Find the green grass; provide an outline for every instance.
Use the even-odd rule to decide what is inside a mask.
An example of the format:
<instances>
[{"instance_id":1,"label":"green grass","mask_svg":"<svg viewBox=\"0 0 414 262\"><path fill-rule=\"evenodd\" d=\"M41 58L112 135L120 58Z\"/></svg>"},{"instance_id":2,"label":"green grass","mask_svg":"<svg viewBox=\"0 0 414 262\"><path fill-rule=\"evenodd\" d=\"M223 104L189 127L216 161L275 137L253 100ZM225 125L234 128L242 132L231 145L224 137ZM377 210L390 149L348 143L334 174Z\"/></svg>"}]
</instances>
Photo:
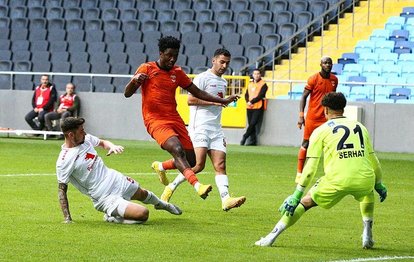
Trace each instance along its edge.
<instances>
[{"instance_id":1,"label":"green grass","mask_svg":"<svg viewBox=\"0 0 414 262\"><path fill-rule=\"evenodd\" d=\"M68 195L74 224L61 224L62 216L58 202L56 177L51 175L40 175L4 176L10 174L53 174L61 141L45 141L38 139L0 138L0 261L83 261L106 260L129 261L324 261L387 256L414 256L414 186L414 154L398 154L382 153L378 154L384 170L384 181L389 190L389 198L383 203L376 203L374 233L376 245L374 250L361 250L361 238L362 226L358 203L349 197L330 210L316 208L305 214L299 222L280 236L272 248L254 247L253 243L271 230L280 217L277 211L278 206L293 190L297 148L285 147L244 147L229 145L227 167L230 180L230 191L235 195L246 195L247 201L242 207L226 212L221 211L221 205L216 187L206 200L202 200L188 184L181 185L171 201L180 206L184 212L182 216L174 216L162 211L157 211L150 207L150 219L145 225L119 225L102 222L102 213L95 211L89 199L70 185ZM167 159L169 155L152 142L130 141L113 141L125 146L124 154L105 158L103 150L98 151L107 165L133 177L144 187L160 195L163 189L155 175L137 175L137 173L151 173L150 164L155 160ZM202 183L215 183L210 163L204 173L197 175Z\"/></svg>"}]
</instances>

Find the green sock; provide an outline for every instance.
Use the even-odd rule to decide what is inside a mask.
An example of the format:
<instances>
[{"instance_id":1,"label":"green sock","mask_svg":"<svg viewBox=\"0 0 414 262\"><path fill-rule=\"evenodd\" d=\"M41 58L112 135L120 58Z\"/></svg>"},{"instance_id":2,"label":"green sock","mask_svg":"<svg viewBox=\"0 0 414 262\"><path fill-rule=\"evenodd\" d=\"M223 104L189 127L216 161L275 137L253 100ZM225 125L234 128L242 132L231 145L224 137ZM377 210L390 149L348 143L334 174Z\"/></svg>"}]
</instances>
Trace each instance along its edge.
<instances>
[{"instance_id":1,"label":"green sock","mask_svg":"<svg viewBox=\"0 0 414 262\"><path fill-rule=\"evenodd\" d=\"M281 221L286 225L286 229L287 228L295 224L299 219L305 212L305 209L303 205L301 204L299 204L296 208L294 212L293 216L291 216L283 215L280 221Z\"/></svg>"},{"instance_id":2,"label":"green sock","mask_svg":"<svg viewBox=\"0 0 414 262\"><path fill-rule=\"evenodd\" d=\"M372 191L372 193L364 197L363 199L360 203L360 211L363 218L365 220L369 219L372 220L374 215L374 201L375 201L374 197L374 193Z\"/></svg>"}]
</instances>

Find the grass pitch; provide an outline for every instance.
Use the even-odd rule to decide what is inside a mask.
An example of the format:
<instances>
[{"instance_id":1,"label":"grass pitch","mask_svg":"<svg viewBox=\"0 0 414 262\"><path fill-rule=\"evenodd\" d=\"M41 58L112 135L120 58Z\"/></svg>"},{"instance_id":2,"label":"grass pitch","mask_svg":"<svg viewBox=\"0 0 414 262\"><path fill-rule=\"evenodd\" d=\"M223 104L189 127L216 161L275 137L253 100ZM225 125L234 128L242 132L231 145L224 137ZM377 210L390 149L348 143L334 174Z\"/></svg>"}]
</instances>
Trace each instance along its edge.
<instances>
[{"instance_id":1,"label":"grass pitch","mask_svg":"<svg viewBox=\"0 0 414 262\"><path fill-rule=\"evenodd\" d=\"M375 248L371 250L362 250L361 245L362 226L358 203L349 197L330 210L315 208L304 215L299 222L282 234L272 248L255 247L253 243L271 230L280 217L277 209L284 199L293 192L297 148L279 147L244 147L233 145L228 146L227 166L230 182L230 192L236 196L245 195L248 199L242 207L226 212L222 211L218 191L215 185L211 164L207 164L205 172L198 175L201 182L214 184L213 191L206 200L202 200L188 184L182 184L171 200L183 209L182 216L174 216L149 206L151 219L144 225L121 225L102 222L103 214L94 210L92 202L70 185L68 196L74 224L62 224L62 216L57 196L57 182L54 174L56 161L62 141L19 138L0 138L0 261L98 261L108 260L127 261L327 261L375 258L376 261L399 257L398 261L407 261L414 256L414 186L414 154L378 153L384 172L384 181L390 193L385 203L376 202L374 230ZM153 142L127 141L113 141L126 147L124 154L106 157L103 150L98 150L106 165L134 178L144 187L160 195L163 189L150 167L153 160L166 160L170 156ZM169 178L173 179L175 173L169 172Z\"/></svg>"}]
</instances>

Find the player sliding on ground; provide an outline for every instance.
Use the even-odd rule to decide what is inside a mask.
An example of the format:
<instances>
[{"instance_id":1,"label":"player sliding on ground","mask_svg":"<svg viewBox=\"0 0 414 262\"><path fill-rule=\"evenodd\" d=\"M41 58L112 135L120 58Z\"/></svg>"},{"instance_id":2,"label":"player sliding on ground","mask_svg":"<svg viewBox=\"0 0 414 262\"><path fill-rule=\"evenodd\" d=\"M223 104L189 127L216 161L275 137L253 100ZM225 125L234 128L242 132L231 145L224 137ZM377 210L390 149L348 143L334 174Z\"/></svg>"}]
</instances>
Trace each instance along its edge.
<instances>
[{"instance_id":1,"label":"player sliding on ground","mask_svg":"<svg viewBox=\"0 0 414 262\"><path fill-rule=\"evenodd\" d=\"M282 217L271 232L266 236L254 243L258 246L271 246L279 235L286 229L294 224L306 211L315 206L319 206L328 209L334 206L343 198L348 195L352 195L359 203L363 222L362 247L366 249L372 248L374 244L372 233L372 229L374 213L374 188L379 195L381 203L387 198L387 189L382 183L382 169L373 149L367 129L359 122L345 118L343 114L346 103L346 99L342 93L331 92L324 96L322 103L327 122L314 130L310 138L304 170L293 195L289 196L279 208ZM304 191L312 180L317 170L319 161L322 154L324 155L324 174L302 199Z\"/></svg>"},{"instance_id":2,"label":"player sliding on ground","mask_svg":"<svg viewBox=\"0 0 414 262\"><path fill-rule=\"evenodd\" d=\"M239 98L236 94L225 98L214 96L198 88L185 73L180 67L175 65L179 53L180 45L180 41L172 36L161 37L158 44L160 57L158 61L141 64L136 71L130 82L126 85L124 93L125 97L131 97L141 86L142 96L142 114L144 122L148 132L162 148L170 153L173 158L165 162L160 166L152 166L157 171L164 185L168 185L168 181L163 171L167 169L178 169L193 187L201 198L205 199L212 189L211 185L202 185L191 168L197 163L193 146L184 122L177 111L177 104L175 98L176 90L178 86L186 90L194 96L203 100L220 104L225 106Z\"/></svg>"},{"instance_id":3,"label":"player sliding on ground","mask_svg":"<svg viewBox=\"0 0 414 262\"><path fill-rule=\"evenodd\" d=\"M83 118L78 118L68 117L61 123L61 129L64 134L65 141L62 147L56 166L58 182L58 191L59 199L64 218L64 223L71 223L72 219L69 208L69 204L67 194L68 183L70 182L82 193L90 197L93 202L95 209L104 213L104 220L109 222L129 224L142 223L148 220L149 212L146 207L131 202L128 200L138 200L146 204L152 204L157 209L165 210L175 215L180 215L182 212L178 207L172 204L162 201L150 191L144 189L133 179L125 176L118 172L105 166L101 157L98 156L94 147L100 146L108 150L107 156L113 154L120 154L124 150L122 146L115 145L109 141L100 139L85 132L83 125L85 121Z\"/></svg>"},{"instance_id":4,"label":"player sliding on ground","mask_svg":"<svg viewBox=\"0 0 414 262\"><path fill-rule=\"evenodd\" d=\"M226 141L220 123L221 119L222 105L218 103L210 102L199 99L190 94L188 95L188 103L190 107L190 121L188 127L191 139L194 146L196 157L196 165L192 168L195 173L201 172L205 166L207 154L210 158L215 170L215 180L221 198L223 211L227 211L233 208L241 206L246 200L245 196L237 197L231 197L229 193L229 183L226 171ZM215 51L212 61L212 68L194 77L194 84L210 94L219 97L223 97L226 92L227 86L227 80L221 77L226 71L230 63L231 55L228 50L220 48ZM161 199L168 202L177 186L186 180L182 174L178 174L174 181L166 186L162 195ZM153 162L154 170L160 170L163 164L159 162Z\"/></svg>"}]
</instances>

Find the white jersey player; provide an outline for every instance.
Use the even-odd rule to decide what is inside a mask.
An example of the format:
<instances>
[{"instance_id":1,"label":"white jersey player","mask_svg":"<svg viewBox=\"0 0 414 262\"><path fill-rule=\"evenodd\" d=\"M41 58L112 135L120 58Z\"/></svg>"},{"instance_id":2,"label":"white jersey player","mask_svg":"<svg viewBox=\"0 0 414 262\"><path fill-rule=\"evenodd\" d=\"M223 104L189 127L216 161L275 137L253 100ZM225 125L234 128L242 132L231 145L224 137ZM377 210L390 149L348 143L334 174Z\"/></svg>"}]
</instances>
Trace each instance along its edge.
<instances>
[{"instance_id":1,"label":"white jersey player","mask_svg":"<svg viewBox=\"0 0 414 262\"><path fill-rule=\"evenodd\" d=\"M216 175L215 178L222 202L222 210L227 211L233 208L238 207L244 203L246 199L244 196L240 197L230 197L228 188L229 186L228 177L226 173L226 140L221 125L221 121L222 105L215 103L201 100L189 94L188 99L188 103L190 106L190 119L188 129L194 148L196 155L196 165L192 168L195 173L201 172L204 169L207 155L208 154L214 167ZM231 53L227 49L220 48L215 51L212 61L212 67L194 78L194 84L201 89L215 96L224 97L227 87L227 82L222 76L230 65ZM179 174L172 183L166 186L161 197L162 200L169 201L176 187L185 180L183 175Z\"/></svg>"},{"instance_id":2,"label":"white jersey player","mask_svg":"<svg viewBox=\"0 0 414 262\"><path fill-rule=\"evenodd\" d=\"M151 192L140 187L139 183L132 179L123 175L117 171L106 167L101 157L98 156L95 147L100 146L108 150L108 156L113 153L118 154L123 152L124 148L121 146L115 145L109 141L100 139L92 135L86 134L83 125L85 121L83 118L68 117L62 122L61 127L65 137L65 141L63 145L57 161L56 168L59 187L58 191L60 204L66 224L72 221L69 209L69 205L67 197L67 188L70 181L80 192L90 197L93 202L95 209L105 213L104 220L109 222L124 223L130 224L135 223L144 223L148 218L149 212L146 207L131 202L128 200L139 200L146 204L152 204L157 209L162 209L176 215L181 215L181 210L174 205L161 200Z\"/></svg>"}]
</instances>

